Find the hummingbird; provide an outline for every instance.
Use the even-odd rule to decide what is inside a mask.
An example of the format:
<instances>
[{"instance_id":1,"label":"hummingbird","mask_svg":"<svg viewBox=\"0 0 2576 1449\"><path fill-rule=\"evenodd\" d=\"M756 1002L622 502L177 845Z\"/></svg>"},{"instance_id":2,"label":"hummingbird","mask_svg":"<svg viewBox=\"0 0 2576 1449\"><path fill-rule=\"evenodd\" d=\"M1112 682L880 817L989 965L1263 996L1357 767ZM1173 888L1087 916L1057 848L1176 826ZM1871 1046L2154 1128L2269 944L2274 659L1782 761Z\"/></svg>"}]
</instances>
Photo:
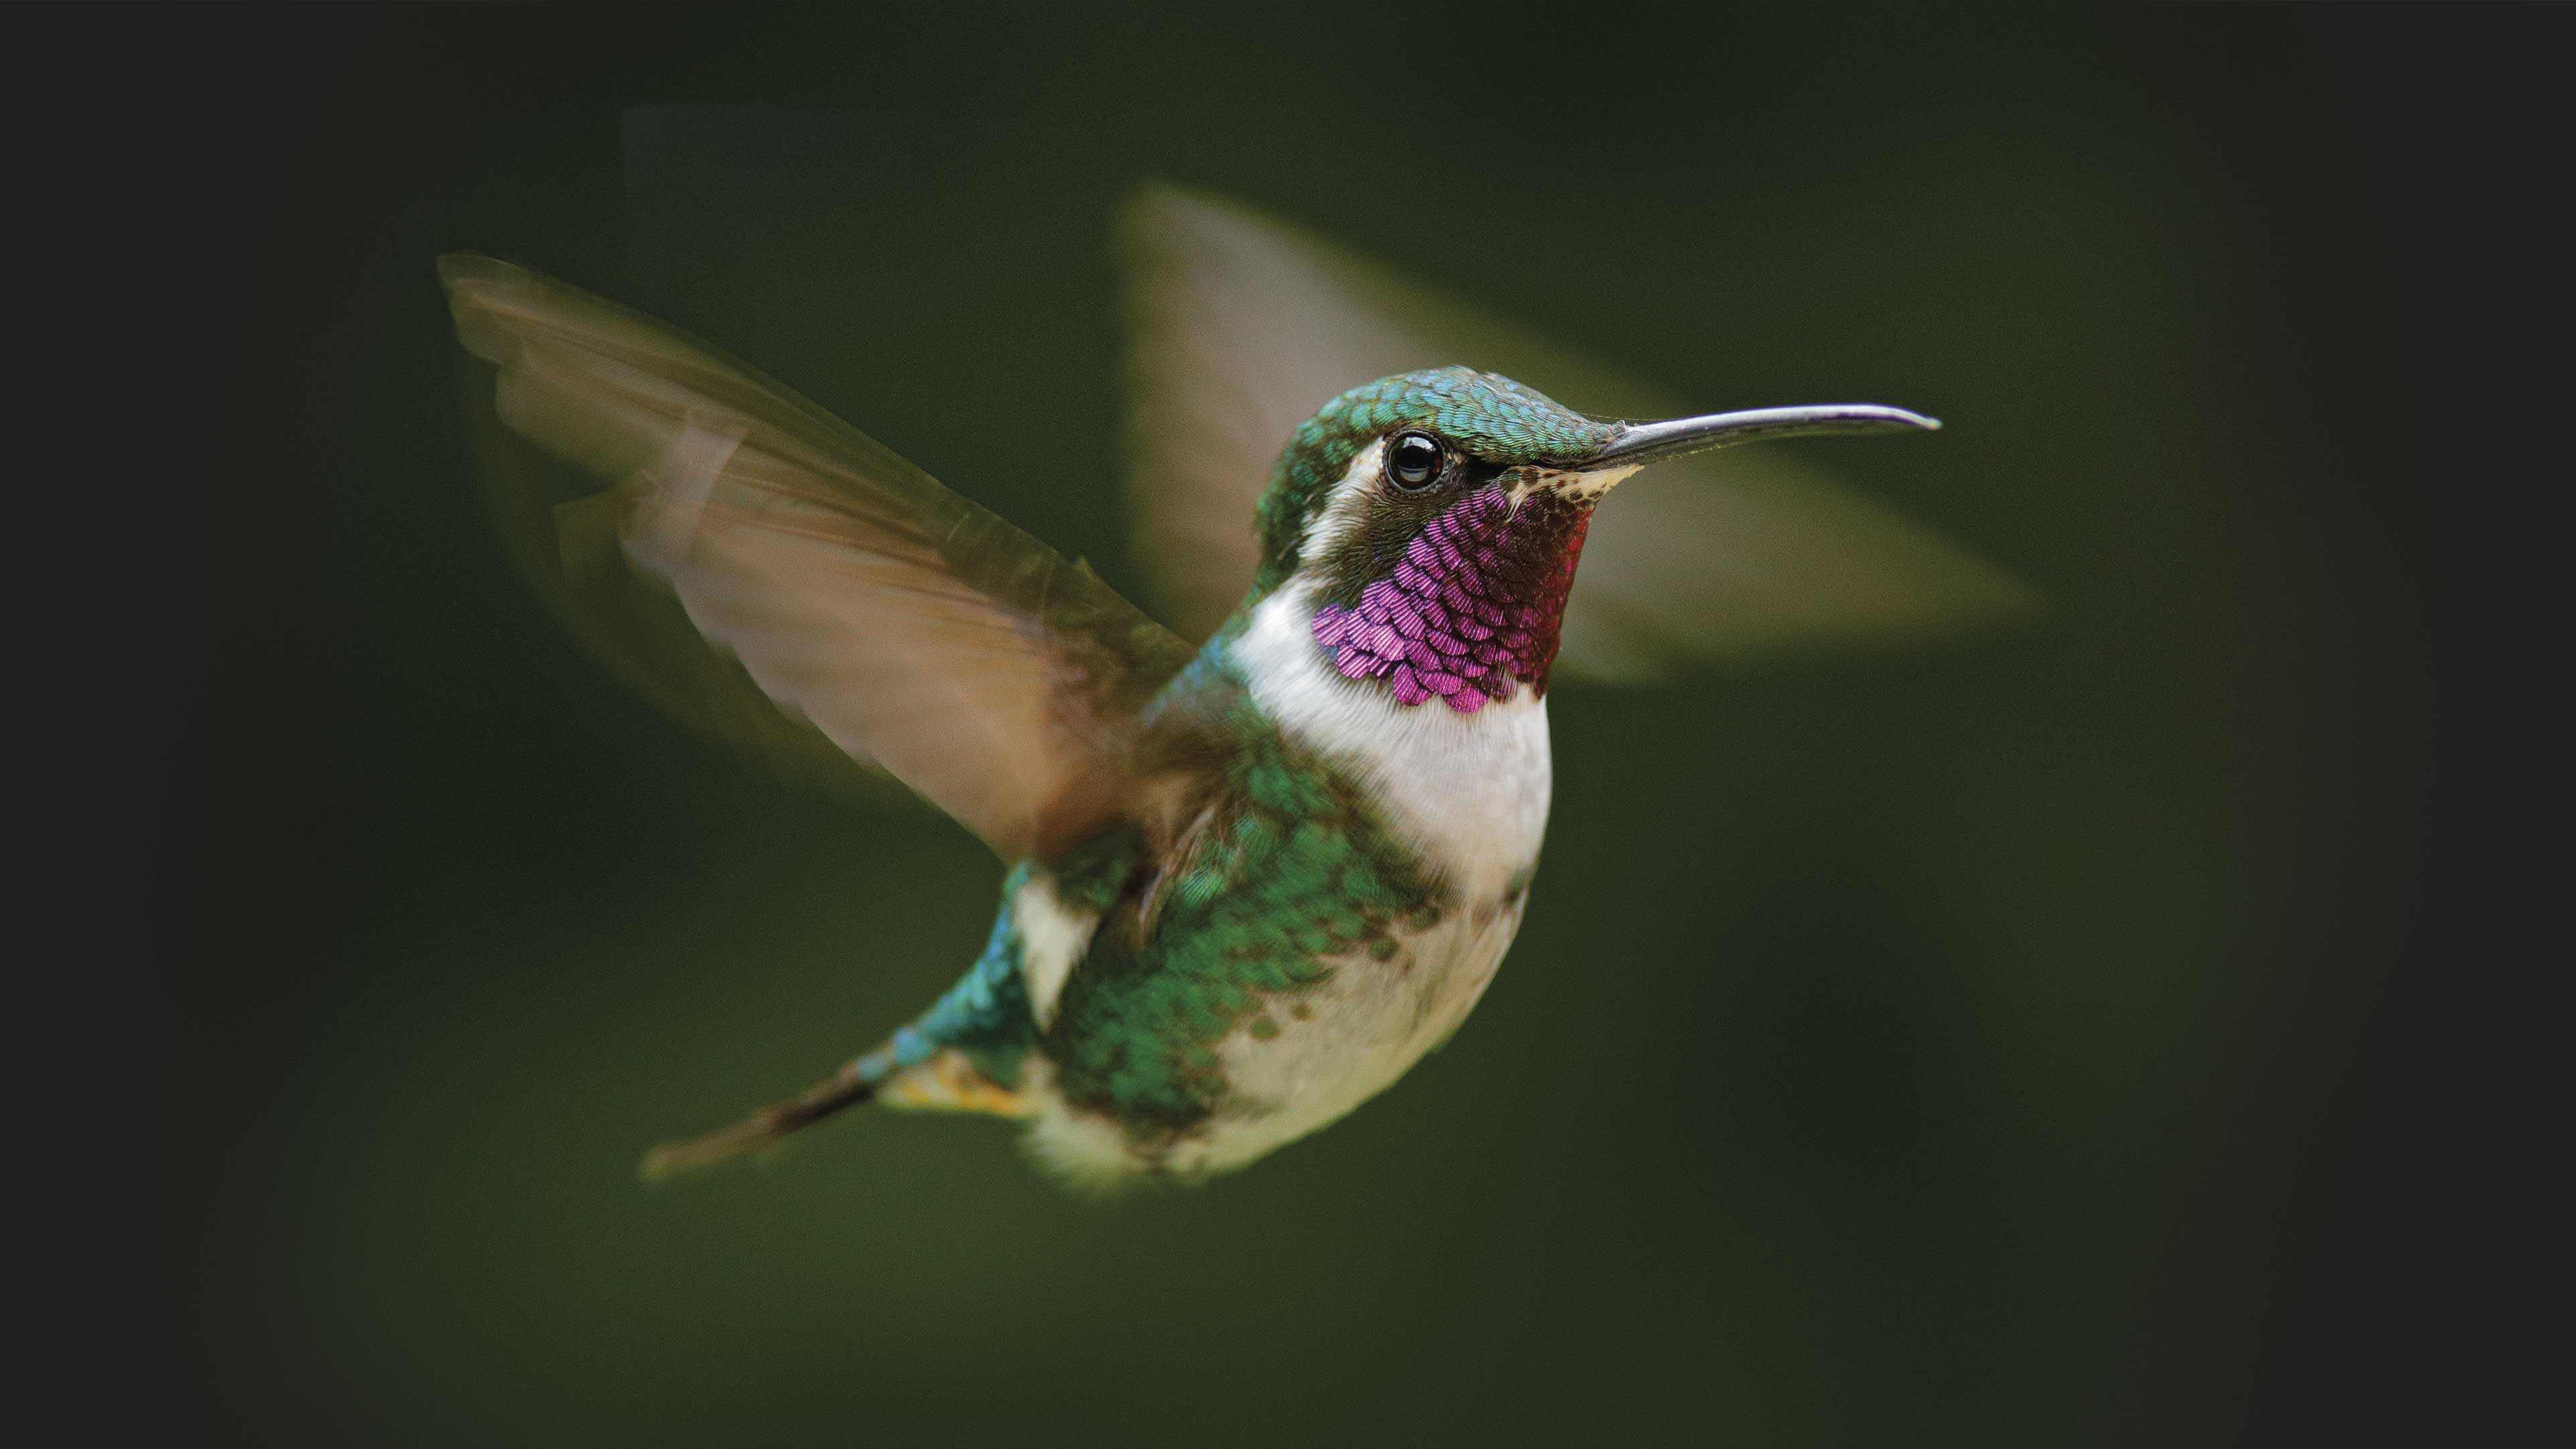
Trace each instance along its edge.
<instances>
[{"instance_id":1,"label":"hummingbird","mask_svg":"<svg viewBox=\"0 0 2576 1449\"><path fill-rule=\"evenodd\" d=\"M1124 208L1140 539L1163 557L1160 618L820 407L704 341L524 267L467 253L437 264L468 365L506 528L569 626L681 718L791 772L898 782L986 842L1006 868L987 944L942 996L810 1088L711 1134L652 1148L644 1171L655 1178L766 1145L861 1102L1017 1118L1035 1160L1076 1185L1200 1179L1242 1167L1351 1113L1451 1036L1485 993L1524 916L1551 802L1548 694L1559 667L1610 679L1816 637L1945 638L2024 610L2028 592L1997 568L1828 482L1758 471L1683 480L1719 498L1647 507L1614 552L1620 607L1587 624L1577 574L1642 470L1689 472L1722 449L1822 434L1933 431L1938 421L1895 406L1849 403L1650 416L1581 411L1493 368L1524 357L1555 377L1589 376L1537 344L1249 207L1153 185Z\"/></svg>"}]
</instances>

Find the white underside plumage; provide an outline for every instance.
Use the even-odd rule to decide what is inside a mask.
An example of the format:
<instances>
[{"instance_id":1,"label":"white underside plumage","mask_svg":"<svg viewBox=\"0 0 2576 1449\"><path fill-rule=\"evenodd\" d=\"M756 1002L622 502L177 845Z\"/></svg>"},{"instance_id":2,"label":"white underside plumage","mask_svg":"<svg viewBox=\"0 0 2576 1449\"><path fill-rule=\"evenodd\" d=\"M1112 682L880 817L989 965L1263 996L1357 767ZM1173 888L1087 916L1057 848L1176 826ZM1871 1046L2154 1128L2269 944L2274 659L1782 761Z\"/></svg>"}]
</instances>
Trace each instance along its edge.
<instances>
[{"instance_id":1,"label":"white underside plumage","mask_svg":"<svg viewBox=\"0 0 2576 1449\"><path fill-rule=\"evenodd\" d=\"M1232 660L1261 709L1291 741L1328 759L1382 808L1382 826L1399 834L1449 893L1450 908L1429 928L1397 932L1398 953L1383 962L1362 952L1334 959L1328 980L1296 997L1303 1012L1269 1012L1276 1034L1258 1039L1242 1027L1216 1047L1229 1087L1228 1101L1204 1128L1146 1160L1117 1123L1062 1102L1041 1064L1022 1088L1034 1108L1029 1145L1046 1164L1076 1180L1115 1181L1152 1167L1182 1176L1230 1170L1329 1124L1381 1091L1455 1031L1488 987L1519 925L1549 810L1552 779L1545 701L1526 684L1468 714L1435 701L1403 706L1381 683L1342 677L1312 638L1317 583L1300 576L1263 599L1232 646ZM1359 519L1361 490L1373 486L1381 444L1362 449L1309 529L1310 556ZM1081 948L1051 945L1050 953L1023 960L1033 999L1052 1005ZM1549 482L1595 497L1633 469L1550 476ZM1087 931L1049 930L1049 943L1087 939Z\"/></svg>"},{"instance_id":2,"label":"white underside plumage","mask_svg":"<svg viewBox=\"0 0 2576 1449\"><path fill-rule=\"evenodd\" d=\"M1233 652L1257 702L1292 740L1329 758L1382 804L1385 826L1402 834L1424 864L1453 890L1456 907L1428 930L1399 932L1397 956L1382 962L1361 953L1336 959L1329 980L1297 998L1306 1014L1270 1013L1278 1034L1258 1040L1241 1028L1217 1047L1230 1089L1228 1103L1205 1128L1148 1163L1116 1123L1061 1102L1038 1071L1023 1088L1035 1106L1030 1146L1048 1165L1076 1179L1115 1180L1149 1166L1184 1176L1229 1170L1335 1121L1386 1087L1456 1030L1488 986L1520 923L1527 881L1536 863L1550 799L1551 777L1545 703L1526 686L1470 715L1433 703L1407 708L1376 684L1349 681L1331 669L1307 632L1313 604L1304 587L1291 585L1260 605ZM1023 960L1024 975L1058 990L1073 961L1051 955Z\"/></svg>"}]
</instances>

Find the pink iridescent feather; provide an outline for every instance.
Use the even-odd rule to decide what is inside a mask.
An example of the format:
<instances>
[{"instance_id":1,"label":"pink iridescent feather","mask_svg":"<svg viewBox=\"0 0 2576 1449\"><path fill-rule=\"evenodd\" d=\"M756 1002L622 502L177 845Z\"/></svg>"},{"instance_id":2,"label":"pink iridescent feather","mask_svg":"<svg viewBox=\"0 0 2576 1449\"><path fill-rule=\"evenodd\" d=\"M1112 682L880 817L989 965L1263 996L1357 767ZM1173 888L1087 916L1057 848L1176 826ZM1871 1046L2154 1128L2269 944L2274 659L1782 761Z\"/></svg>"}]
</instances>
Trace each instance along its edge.
<instances>
[{"instance_id":1,"label":"pink iridescent feather","mask_svg":"<svg viewBox=\"0 0 2576 1449\"><path fill-rule=\"evenodd\" d=\"M1539 489L1514 508L1505 489L1496 483L1460 499L1413 538L1390 574L1367 583L1354 606L1327 604L1315 612L1311 627L1316 642L1332 651L1336 669L1350 679L1382 678L1400 704L1411 706L1437 697L1462 715L1509 696L1516 682L1526 682L1542 695L1557 648L1562 615L1588 525L1590 506Z\"/></svg>"}]
</instances>

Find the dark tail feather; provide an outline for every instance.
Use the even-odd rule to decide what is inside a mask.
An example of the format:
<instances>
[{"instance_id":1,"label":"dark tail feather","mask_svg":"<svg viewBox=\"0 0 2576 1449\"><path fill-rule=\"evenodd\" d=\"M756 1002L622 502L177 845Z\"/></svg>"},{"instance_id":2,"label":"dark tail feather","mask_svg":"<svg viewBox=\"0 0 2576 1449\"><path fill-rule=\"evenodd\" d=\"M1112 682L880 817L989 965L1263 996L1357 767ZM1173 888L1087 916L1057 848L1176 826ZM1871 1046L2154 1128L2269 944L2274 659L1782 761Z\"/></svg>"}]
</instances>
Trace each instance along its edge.
<instances>
[{"instance_id":1,"label":"dark tail feather","mask_svg":"<svg viewBox=\"0 0 2576 1449\"><path fill-rule=\"evenodd\" d=\"M641 1166L643 1178L653 1182L703 1167L776 1142L803 1127L872 1098L883 1078L883 1066L876 1052L852 1062L802 1094L764 1108L736 1124L699 1137L655 1145L646 1153Z\"/></svg>"}]
</instances>

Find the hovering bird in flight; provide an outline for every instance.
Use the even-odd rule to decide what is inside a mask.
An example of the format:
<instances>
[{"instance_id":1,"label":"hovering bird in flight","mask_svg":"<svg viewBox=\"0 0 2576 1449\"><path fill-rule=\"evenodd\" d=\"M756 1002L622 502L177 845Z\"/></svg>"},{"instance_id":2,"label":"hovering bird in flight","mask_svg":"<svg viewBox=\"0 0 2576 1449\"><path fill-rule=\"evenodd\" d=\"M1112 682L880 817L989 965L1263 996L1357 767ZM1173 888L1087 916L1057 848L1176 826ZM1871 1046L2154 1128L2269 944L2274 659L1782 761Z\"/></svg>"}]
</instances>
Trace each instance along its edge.
<instances>
[{"instance_id":1,"label":"hovering bird in flight","mask_svg":"<svg viewBox=\"0 0 2576 1449\"><path fill-rule=\"evenodd\" d=\"M653 1149L648 1174L694 1166L766 1143L861 1101L1019 1117L1038 1159L1073 1179L1193 1178L1240 1167L1351 1112L1451 1035L1487 987L1522 918L1551 798L1547 689L1560 675L1629 680L1772 653L1950 638L2026 613L2033 596L1999 569L1781 455L1713 450L1802 434L1935 429L1937 422L1893 407L1845 403L1672 417L1647 391L1243 206L1157 185L1134 194L1119 217L1130 304L1134 513L1161 623L1094 576L753 368L657 322L522 268L472 254L440 261L458 335L476 367L488 455L524 562L574 630L639 687L689 722L795 774L889 774L982 838L1009 867L988 945L944 997L808 1091L708 1136ZM1650 466L1659 477L1595 511L1622 481ZM1537 380L1605 413L1576 412L1530 383Z\"/></svg>"}]
</instances>

